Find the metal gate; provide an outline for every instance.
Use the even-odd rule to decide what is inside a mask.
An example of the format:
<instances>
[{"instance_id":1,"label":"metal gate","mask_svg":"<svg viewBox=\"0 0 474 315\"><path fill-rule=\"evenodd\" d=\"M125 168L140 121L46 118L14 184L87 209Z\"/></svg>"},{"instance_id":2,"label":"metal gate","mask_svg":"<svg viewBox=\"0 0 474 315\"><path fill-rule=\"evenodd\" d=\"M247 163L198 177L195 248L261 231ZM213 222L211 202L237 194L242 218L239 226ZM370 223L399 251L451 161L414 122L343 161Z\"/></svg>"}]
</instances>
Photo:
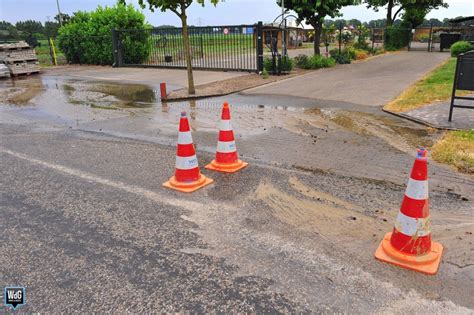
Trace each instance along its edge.
<instances>
[{"instance_id":1,"label":"metal gate","mask_svg":"<svg viewBox=\"0 0 474 315\"><path fill-rule=\"evenodd\" d=\"M192 65L194 69L257 72L262 70L263 64L262 23L251 25L217 26L195 27L189 27L188 30L191 49ZM142 30L113 30L114 60L116 66L174 68L186 68L186 63L184 45L182 33L182 28L154 28Z\"/></svg>"},{"instance_id":2,"label":"metal gate","mask_svg":"<svg viewBox=\"0 0 474 315\"><path fill-rule=\"evenodd\" d=\"M415 29L411 30L410 39L408 50L413 51L426 51L431 52L438 48L439 48L439 37L435 37L433 32L433 28L430 24L429 26L420 26Z\"/></svg>"}]
</instances>

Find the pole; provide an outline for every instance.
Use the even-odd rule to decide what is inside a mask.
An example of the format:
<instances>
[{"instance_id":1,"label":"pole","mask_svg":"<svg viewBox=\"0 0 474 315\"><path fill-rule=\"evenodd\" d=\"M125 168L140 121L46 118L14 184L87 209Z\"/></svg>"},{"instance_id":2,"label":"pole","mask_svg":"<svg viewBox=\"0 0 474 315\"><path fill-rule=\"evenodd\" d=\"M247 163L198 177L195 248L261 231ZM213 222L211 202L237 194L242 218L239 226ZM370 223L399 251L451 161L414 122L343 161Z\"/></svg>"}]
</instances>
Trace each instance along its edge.
<instances>
[{"instance_id":1,"label":"pole","mask_svg":"<svg viewBox=\"0 0 474 315\"><path fill-rule=\"evenodd\" d=\"M282 17L283 31L282 50L282 54L283 56L287 56L287 34L286 30L287 26L287 22L285 18L285 13L284 0L282 0Z\"/></svg>"},{"instance_id":2,"label":"pole","mask_svg":"<svg viewBox=\"0 0 474 315\"><path fill-rule=\"evenodd\" d=\"M59 0L56 0L57 4L58 14L60 26L62 27L62 17L60 9Z\"/></svg>"}]
</instances>

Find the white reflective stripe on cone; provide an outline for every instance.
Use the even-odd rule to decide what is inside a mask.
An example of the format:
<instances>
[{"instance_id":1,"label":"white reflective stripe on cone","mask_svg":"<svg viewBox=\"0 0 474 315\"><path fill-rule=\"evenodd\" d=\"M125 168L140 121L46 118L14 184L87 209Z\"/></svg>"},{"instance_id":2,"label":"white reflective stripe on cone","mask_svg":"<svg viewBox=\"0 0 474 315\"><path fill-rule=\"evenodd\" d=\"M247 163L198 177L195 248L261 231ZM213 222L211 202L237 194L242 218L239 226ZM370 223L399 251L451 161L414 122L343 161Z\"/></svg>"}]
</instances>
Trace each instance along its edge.
<instances>
[{"instance_id":1,"label":"white reflective stripe on cone","mask_svg":"<svg viewBox=\"0 0 474 315\"><path fill-rule=\"evenodd\" d=\"M426 180L421 181L410 178L408 182L405 194L408 197L418 200L424 200L428 199L429 194L428 191L428 181Z\"/></svg>"},{"instance_id":2,"label":"white reflective stripe on cone","mask_svg":"<svg viewBox=\"0 0 474 315\"><path fill-rule=\"evenodd\" d=\"M217 146L217 152L224 153L232 153L236 151L236 146L235 141L230 141L226 142L218 141Z\"/></svg>"},{"instance_id":3,"label":"white reflective stripe on cone","mask_svg":"<svg viewBox=\"0 0 474 315\"><path fill-rule=\"evenodd\" d=\"M194 156L184 157L177 156L175 166L177 169L184 170L194 169L194 168L198 167L198 161L196 155L192 155Z\"/></svg>"},{"instance_id":4,"label":"white reflective stripe on cone","mask_svg":"<svg viewBox=\"0 0 474 315\"><path fill-rule=\"evenodd\" d=\"M408 236L417 236L419 237L429 235L431 232L431 223L429 218L414 218L407 216L403 213L399 212L396 220L395 227L398 231Z\"/></svg>"},{"instance_id":5,"label":"white reflective stripe on cone","mask_svg":"<svg viewBox=\"0 0 474 315\"><path fill-rule=\"evenodd\" d=\"M232 129L232 125L230 120L221 120L218 125L218 129L222 131L231 131Z\"/></svg>"},{"instance_id":6,"label":"white reflective stripe on cone","mask_svg":"<svg viewBox=\"0 0 474 315\"><path fill-rule=\"evenodd\" d=\"M178 144L186 145L187 144L192 144L193 142L191 131L187 131L185 132L179 132L178 137Z\"/></svg>"}]
</instances>

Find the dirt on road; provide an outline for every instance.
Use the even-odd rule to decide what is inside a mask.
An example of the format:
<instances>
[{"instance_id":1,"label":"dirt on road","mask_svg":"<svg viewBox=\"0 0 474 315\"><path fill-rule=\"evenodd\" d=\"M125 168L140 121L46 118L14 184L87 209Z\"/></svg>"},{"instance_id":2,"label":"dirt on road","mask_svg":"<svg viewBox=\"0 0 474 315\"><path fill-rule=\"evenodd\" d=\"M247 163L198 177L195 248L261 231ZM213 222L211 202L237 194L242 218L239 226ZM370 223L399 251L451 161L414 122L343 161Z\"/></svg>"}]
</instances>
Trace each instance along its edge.
<instances>
[{"instance_id":1,"label":"dirt on road","mask_svg":"<svg viewBox=\"0 0 474 315\"><path fill-rule=\"evenodd\" d=\"M376 261L373 254L384 234L390 231L399 208L417 147L431 145L440 135L437 131L385 114L377 109L346 101L326 101L292 96L238 95L192 102L159 103L156 87L139 84L127 85L111 82L46 75L24 83L26 87L34 83L36 92L8 83L1 87L3 100L0 106L1 206L2 248L2 282L27 283L31 290L28 311L65 311L75 309L90 311L197 311L296 312L300 311L358 313L472 313L474 272L474 178L434 162L430 164L430 200L434 238L446 247L439 275L429 277ZM180 111L187 110L201 166L212 160L217 137L217 123L223 99L230 101L239 155L251 165L236 175L205 172L215 180L215 184L189 196L162 189L161 185L173 173L177 124ZM90 291L95 285L116 294L110 302ZM141 305L132 300L146 291L151 299ZM67 296L55 305L51 303L65 292Z\"/></svg>"}]
</instances>

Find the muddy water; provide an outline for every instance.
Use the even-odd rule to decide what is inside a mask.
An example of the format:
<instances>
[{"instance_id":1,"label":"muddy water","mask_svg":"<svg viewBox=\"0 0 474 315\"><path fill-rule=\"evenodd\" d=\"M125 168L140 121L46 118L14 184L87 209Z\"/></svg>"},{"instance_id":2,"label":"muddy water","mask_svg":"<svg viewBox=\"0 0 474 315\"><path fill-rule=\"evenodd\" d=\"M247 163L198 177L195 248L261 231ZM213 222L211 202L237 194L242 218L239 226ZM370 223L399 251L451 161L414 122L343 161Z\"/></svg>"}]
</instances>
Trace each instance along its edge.
<instances>
[{"instance_id":1,"label":"muddy water","mask_svg":"<svg viewBox=\"0 0 474 315\"><path fill-rule=\"evenodd\" d=\"M82 124L115 119L127 119L127 124L135 124L134 133L140 133L140 129L153 130L166 136L174 137L181 111L188 111L193 131L205 133L215 133L222 103L205 100L186 102L161 103L158 88L141 84L123 84L114 82L91 81L56 77L51 77L44 75L18 80L9 80L0 82L0 103L7 105L9 109L28 107L43 114L63 121L66 125L78 127ZM250 104L238 101L231 104L234 127L238 137L244 138L268 134L276 130L281 130L304 137L317 138L310 130L329 131L342 131L354 134L362 138L377 137L398 150L405 152L413 152L415 146L431 146L437 134L435 131L403 123L398 119L382 115L337 108L317 108L317 103L312 106L269 106L258 104ZM121 129L119 124L112 129Z\"/></svg>"}]
</instances>

